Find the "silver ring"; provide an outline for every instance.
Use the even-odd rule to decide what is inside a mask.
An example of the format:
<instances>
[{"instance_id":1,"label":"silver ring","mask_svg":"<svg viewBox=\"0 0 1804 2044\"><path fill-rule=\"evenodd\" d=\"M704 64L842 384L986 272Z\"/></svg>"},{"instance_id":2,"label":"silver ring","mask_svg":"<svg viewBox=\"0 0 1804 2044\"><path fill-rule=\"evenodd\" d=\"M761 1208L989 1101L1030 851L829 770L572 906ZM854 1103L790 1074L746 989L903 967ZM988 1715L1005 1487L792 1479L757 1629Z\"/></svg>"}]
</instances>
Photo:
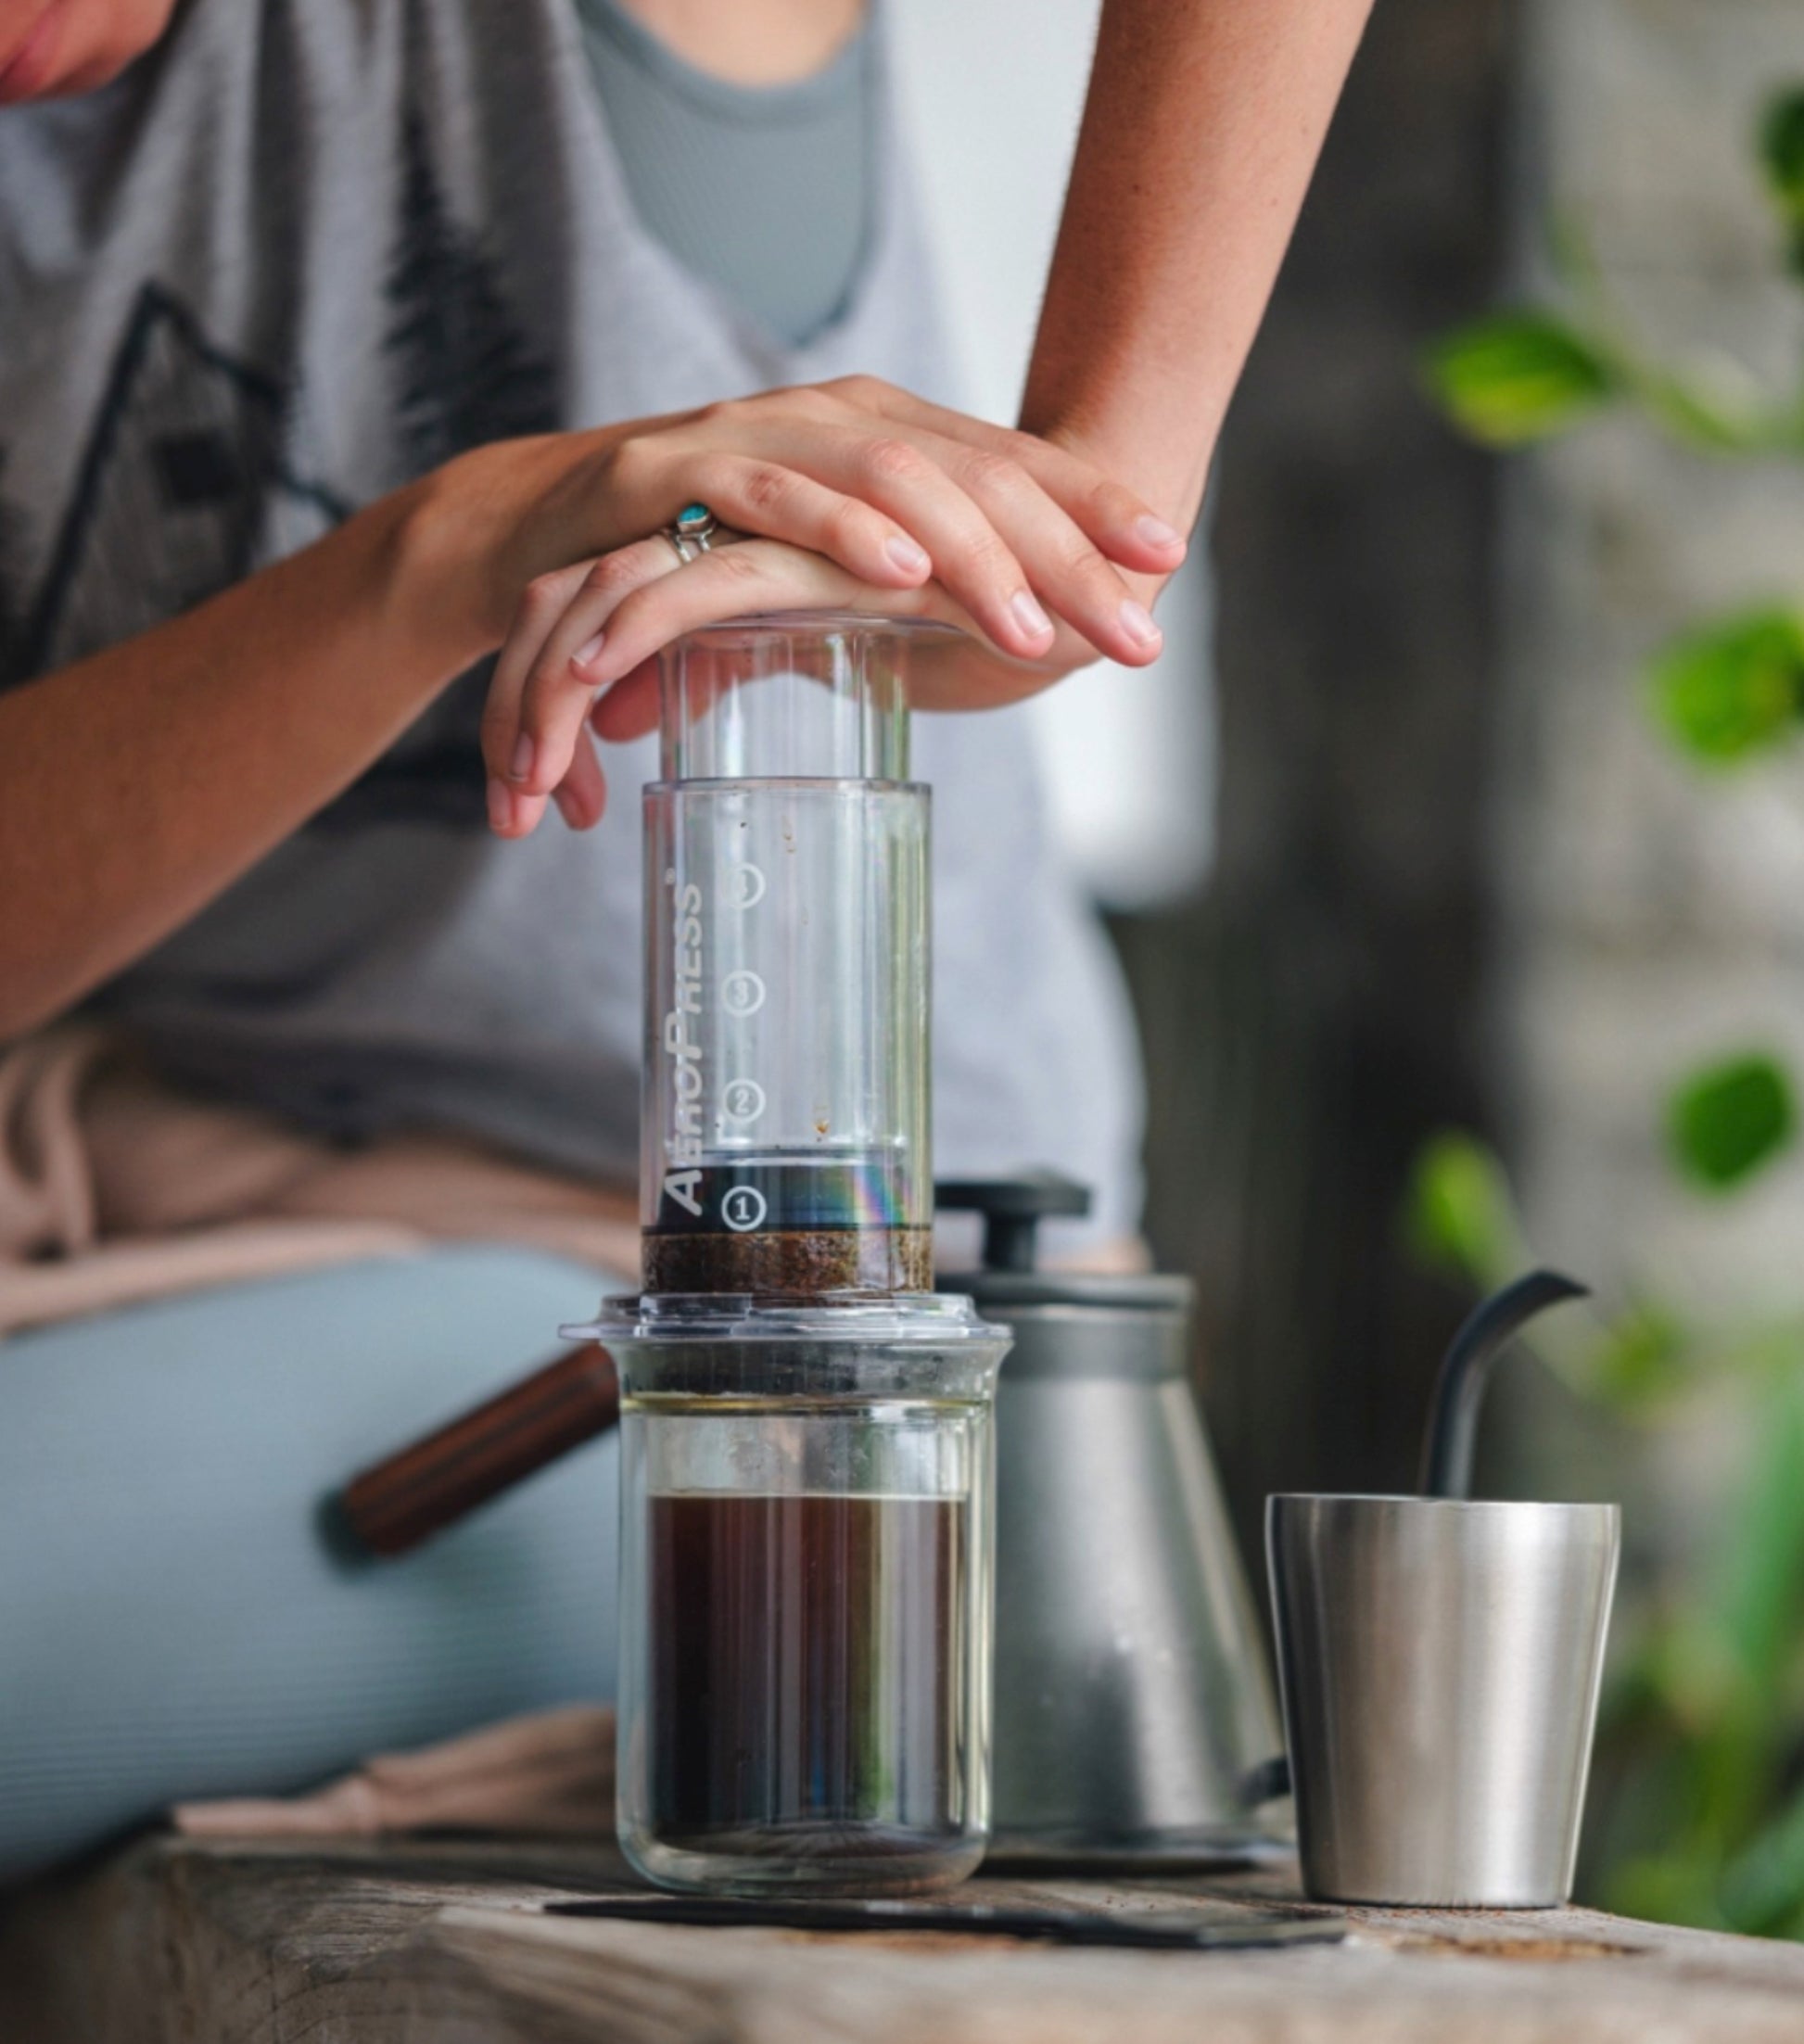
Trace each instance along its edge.
<instances>
[{"instance_id":1,"label":"silver ring","mask_svg":"<svg viewBox=\"0 0 1804 2044\"><path fill-rule=\"evenodd\" d=\"M702 553L711 551L712 540L718 529L718 523L710 510L701 503L693 502L683 507L671 524L659 529L659 535L668 542L676 553L680 564L686 565Z\"/></svg>"}]
</instances>

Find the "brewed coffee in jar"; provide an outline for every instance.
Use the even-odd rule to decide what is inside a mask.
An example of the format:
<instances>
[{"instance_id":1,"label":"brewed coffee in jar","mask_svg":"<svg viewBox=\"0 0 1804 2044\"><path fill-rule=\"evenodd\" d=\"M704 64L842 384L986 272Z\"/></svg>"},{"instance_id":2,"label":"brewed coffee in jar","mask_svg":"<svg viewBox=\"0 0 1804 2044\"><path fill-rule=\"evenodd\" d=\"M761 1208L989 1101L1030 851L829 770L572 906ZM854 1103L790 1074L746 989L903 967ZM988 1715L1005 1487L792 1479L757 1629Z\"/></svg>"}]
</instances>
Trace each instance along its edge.
<instances>
[{"instance_id":1,"label":"brewed coffee in jar","mask_svg":"<svg viewBox=\"0 0 1804 2044\"><path fill-rule=\"evenodd\" d=\"M650 1294L607 1302L594 1329L620 1370L623 1500L618 1812L621 1843L634 1864L660 1885L720 1892L903 1892L942 1887L975 1869L988 1835L994 1385L1008 1339L956 1298L912 1295L807 1303Z\"/></svg>"}]
</instances>

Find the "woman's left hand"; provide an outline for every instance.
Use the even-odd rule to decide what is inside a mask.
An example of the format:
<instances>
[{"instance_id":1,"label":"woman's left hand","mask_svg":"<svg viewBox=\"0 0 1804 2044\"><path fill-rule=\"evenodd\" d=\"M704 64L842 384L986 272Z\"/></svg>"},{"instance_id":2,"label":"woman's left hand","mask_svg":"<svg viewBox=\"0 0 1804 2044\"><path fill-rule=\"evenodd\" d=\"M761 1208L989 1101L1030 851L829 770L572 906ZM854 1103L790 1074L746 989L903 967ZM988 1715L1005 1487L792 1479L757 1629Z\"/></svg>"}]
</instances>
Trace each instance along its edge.
<instances>
[{"instance_id":1,"label":"woman's left hand","mask_svg":"<svg viewBox=\"0 0 1804 2044\"><path fill-rule=\"evenodd\" d=\"M935 580L904 590L867 584L822 555L771 539L717 536L711 548L685 565L660 534L541 578L556 589L557 605L521 610L501 651L490 685L484 736L489 757L512 760L521 733L532 739L530 771L512 783L490 779L490 822L504 838L529 834L552 801L571 828L591 828L603 812L604 781L589 731L617 743L654 730L658 719L656 654L681 635L730 618L782 611L833 609L945 621L970 634L921 663L912 689L915 706L937 709L993 707L1034 693L1097 655L1095 646L1061 624L1047 654L1032 662L1006 657L980 640L974 622ZM599 654L586 666L574 657L604 623Z\"/></svg>"}]
</instances>

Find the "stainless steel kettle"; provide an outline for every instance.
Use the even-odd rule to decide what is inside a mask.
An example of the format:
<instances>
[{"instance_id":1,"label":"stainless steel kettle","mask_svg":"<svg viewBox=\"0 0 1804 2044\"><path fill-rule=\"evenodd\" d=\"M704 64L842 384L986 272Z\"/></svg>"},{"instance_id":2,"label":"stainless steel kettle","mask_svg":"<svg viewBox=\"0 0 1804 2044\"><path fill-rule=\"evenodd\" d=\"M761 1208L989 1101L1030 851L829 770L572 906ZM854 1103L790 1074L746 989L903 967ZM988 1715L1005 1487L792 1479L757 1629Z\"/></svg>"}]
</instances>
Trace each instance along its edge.
<instances>
[{"instance_id":1,"label":"stainless steel kettle","mask_svg":"<svg viewBox=\"0 0 1804 2044\"><path fill-rule=\"evenodd\" d=\"M1267 1759L1282 1747L1263 1644L1187 1369L1192 1288L1183 1277L1041 1272L1033 1266L1038 1220L1087 1212L1088 1192L1067 1180L1038 1174L1016 1180L941 1184L936 1203L985 1215L985 1268L941 1278L1014 1332L997 1403L996 1697L991 1859L1041 1866L1169 1866L1245 1861L1283 1846L1289 1806L1259 1803L1274 1784Z\"/></svg>"}]
</instances>

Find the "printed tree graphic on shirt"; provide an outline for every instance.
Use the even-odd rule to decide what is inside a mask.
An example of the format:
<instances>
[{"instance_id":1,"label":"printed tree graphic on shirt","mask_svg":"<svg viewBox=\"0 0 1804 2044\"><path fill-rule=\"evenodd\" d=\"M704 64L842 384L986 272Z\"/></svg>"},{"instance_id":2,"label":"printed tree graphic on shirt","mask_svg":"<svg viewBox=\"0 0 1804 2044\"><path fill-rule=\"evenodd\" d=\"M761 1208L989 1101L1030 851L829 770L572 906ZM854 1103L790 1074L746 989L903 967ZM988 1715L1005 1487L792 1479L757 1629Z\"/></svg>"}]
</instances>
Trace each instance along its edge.
<instances>
[{"instance_id":1,"label":"printed tree graphic on shirt","mask_svg":"<svg viewBox=\"0 0 1804 2044\"><path fill-rule=\"evenodd\" d=\"M7 451L0 446L0 690L7 686L23 662L23 643L26 627L26 602L23 590L25 527L23 513L7 500L4 492Z\"/></svg>"},{"instance_id":2,"label":"printed tree graphic on shirt","mask_svg":"<svg viewBox=\"0 0 1804 2044\"><path fill-rule=\"evenodd\" d=\"M74 662L174 616L246 577L262 561L311 542L349 512L338 493L298 471L288 384L215 343L193 311L155 280L144 283L129 309L89 430L76 458L71 490L33 588L25 587L28 532L22 515L0 510L0 681L15 682Z\"/></svg>"},{"instance_id":3,"label":"printed tree graphic on shirt","mask_svg":"<svg viewBox=\"0 0 1804 2044\"><path fill-rule=\"evenodd\" d=\"M515 322L497 282L494 266L474 234L452 217L428 153L424 124L415 109L404 117L400 234L385 292L397 315L383 344L400 370L397 425L412 467L420 474L465 451L498 438L553 430L559 423L555 377L549 362L536 353Z\"/></svg>"},{"instance_id":4,"label":"printed tree graphic on shirt","mask_svg":"<svg viewBox=\"0 0 1804 2044\"><path fill-rule=\"evenodd\" d=\"M475 232L455 218L433 165L424 121L415 108L403 115L400 220L385 292L394 315L382 344L397 375L394 424L409 472L419 475L472 448L500 438L554 430L561 423L557 383L550 362L536 350L506 301L494 263ZM479 833L486 829L485 784L478 733L490 662L486 660L451 684L387 755L312 820L308 829L322 833L353 831L374 822L413 821Z\"/></svg>"}]
</instances>

